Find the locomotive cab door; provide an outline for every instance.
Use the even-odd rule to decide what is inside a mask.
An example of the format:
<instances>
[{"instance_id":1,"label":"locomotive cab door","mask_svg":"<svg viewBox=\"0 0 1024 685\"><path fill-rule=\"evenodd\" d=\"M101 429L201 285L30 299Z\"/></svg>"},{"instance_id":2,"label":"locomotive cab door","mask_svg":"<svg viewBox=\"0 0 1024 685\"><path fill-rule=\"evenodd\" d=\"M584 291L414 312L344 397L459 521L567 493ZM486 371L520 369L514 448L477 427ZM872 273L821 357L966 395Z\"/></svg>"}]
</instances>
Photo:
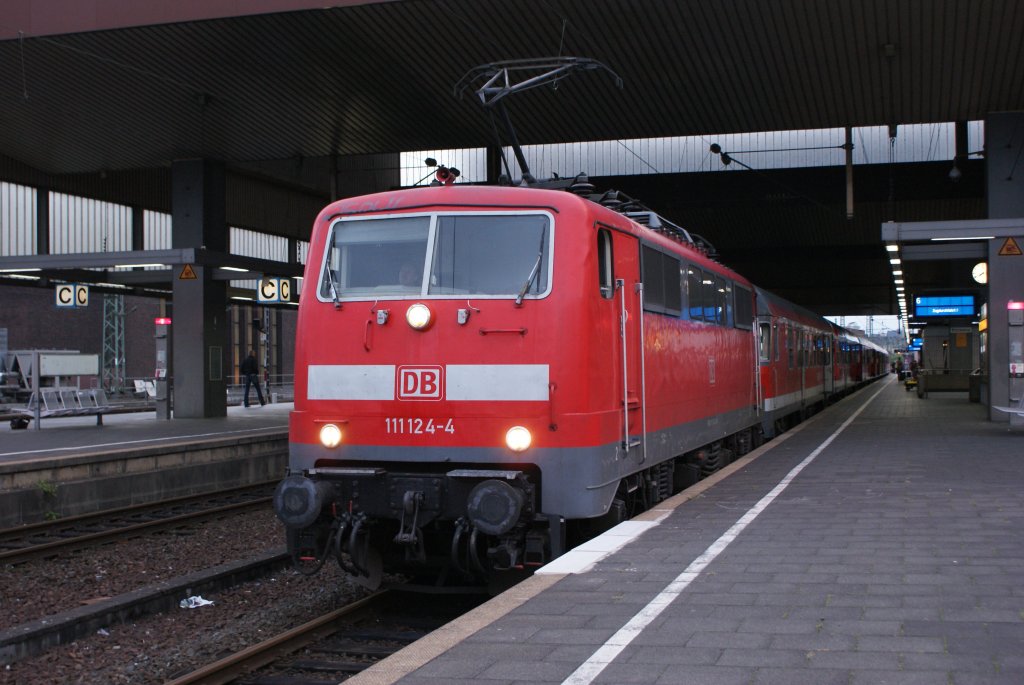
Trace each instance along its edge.
<instances>
[{"instance_id":1,"label":"locomotive cab door","mask_svg":"<svg viewBox=\"0 0 1024 685\"><path fill-rule=\"evenodd\" d=\"M646 418L643 337L643 292L641 276L640 243L636 237L616 230L610 230L605 233L611 241L615 309L619 325L618 390L622 408L621 451L623 457L635 463L642 463L645 459L645 422Z\"/></svg>"}]
</instances>

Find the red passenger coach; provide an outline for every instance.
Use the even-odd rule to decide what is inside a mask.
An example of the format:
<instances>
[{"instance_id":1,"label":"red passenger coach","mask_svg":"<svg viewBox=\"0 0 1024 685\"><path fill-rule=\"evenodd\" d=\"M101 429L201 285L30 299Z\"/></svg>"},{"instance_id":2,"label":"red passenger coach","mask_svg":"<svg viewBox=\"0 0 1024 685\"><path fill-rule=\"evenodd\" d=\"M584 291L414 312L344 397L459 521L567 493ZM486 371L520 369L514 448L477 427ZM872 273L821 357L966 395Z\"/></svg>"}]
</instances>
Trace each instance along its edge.
<instances>
[{"instance_id":1,"label":"red passenger coach","mask_svg":"<svg viewBox=\"0 0 1024 685\"><path fill-rule=\"evenodd\" d=\"M409 189L337 202L323 210L314 227L299 312L289 474L275 495L275 508L288 528L291 552L317 566L332 556L356 576L375 584L381 569L431 568L460 577L487 577L497 571L542 564L561 553L578 520L611 524L659 501L759 440L753 285L704 255L690 236L651 212L620 213L572 192L528 188L443 186Z\"/></svg>"},{"instance_id":2,"label":"red passenger coach","mask_svg":"<svg viewBox=\"0 0 1024 685\"><path fill-rule=\"evenodd\" d=\"M764 407L763 428L766 437L772 437L825 403L827 397L835 393L835 378L832 367L832 351L834 347L833 325L818 315L758 288L757 292L758 336L760 376L760 396Z\"/></svg>"}]
</instances>

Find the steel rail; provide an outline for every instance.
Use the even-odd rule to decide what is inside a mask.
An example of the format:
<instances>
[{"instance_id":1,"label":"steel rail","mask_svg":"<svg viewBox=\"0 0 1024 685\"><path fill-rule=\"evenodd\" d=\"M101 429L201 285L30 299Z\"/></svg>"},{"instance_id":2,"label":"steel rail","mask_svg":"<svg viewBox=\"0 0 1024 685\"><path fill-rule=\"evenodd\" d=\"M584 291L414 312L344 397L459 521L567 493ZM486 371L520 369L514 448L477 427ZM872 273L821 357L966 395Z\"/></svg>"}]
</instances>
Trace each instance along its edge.
<instances>
[{"instance_id":1,"label":"steel rail","mask_svg":"<svg viewBox=\"0 0 1024 685\"><path fill-rule=\"evenodd\" d=\"M199 522L218 517L224 514L268 505L271 501L272 497L263 497L247 501L234 503L126 526L114 527L108 530L100 531L16 549L0 552L0 563L10 564L21 563L33 559L94 545L108 540L130 536L134 537L142 534L181 526L191 522Z\"/></svg>"},{"instance_id":2,"label":"steel rail","mask_svg":"<svg viewBox=\"0 0 1024 685\"><path fill-rule=\"evenodd\" d=\"M73 525L80 525L95 521L102 521L115 517L164 508L195 501L199 502L221 496L229 496L249 490L254 490L258 488L275 486L279 481L275 479L238 487L204 493L195 494L148 502L65 517L55 520L26 524L0 530L0 543L38 533L46 534L50 531Z\"/></svg>"},{"instance_id":3,"label":"steel rail","mask_svg":"<svg viewBox=\"0 0 1024 685\"><path fill-rule=\"evenodd\" d=\"M366 608L388 594L389 590L383 590L268 639L176 679L169 681L164 685L220 685L231 682L286 655L294 652L306 645L324 638L337 631L339 627L332 625L340 618Z\"/></svg>"}]
</instances>

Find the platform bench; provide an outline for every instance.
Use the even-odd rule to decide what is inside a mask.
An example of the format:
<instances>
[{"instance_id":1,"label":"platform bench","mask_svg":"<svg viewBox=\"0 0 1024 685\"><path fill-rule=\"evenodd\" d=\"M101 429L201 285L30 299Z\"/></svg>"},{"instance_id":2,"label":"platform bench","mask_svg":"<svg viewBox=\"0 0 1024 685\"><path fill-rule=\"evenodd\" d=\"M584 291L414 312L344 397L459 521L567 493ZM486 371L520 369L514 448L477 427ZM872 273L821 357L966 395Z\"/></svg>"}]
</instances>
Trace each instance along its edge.
<instances>
[{"instance_id":1,"label":"platform bench","mask_svg":"<svg viewBox=\"0 0 1024 685\"><path fill-rule=\"evenodd\" d=\"M39 418L47 418L69 416L96 416L96 425L103 425L103 415L117 408L109 402L103 389L78 390L71 388L44 388L39 391L41 402L39 409ZM38 397L33 394L25 408L14 408L14 412L23 415L11 420L11 429L24 429L35 417Z\"/></svg>"}]
</instances>

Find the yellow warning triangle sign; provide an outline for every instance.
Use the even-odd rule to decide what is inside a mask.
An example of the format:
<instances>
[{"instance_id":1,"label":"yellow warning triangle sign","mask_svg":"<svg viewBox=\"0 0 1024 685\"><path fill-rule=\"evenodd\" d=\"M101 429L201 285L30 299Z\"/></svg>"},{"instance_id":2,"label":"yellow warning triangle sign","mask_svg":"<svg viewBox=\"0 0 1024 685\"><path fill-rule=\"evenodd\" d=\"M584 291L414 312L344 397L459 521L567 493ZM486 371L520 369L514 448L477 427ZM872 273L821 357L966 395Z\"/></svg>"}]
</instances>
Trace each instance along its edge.
<instances>
[{"instance_id":1,"label":"yellow warning triangle sign","mask_svg":"<svg viewBox=\"0 0 1024 685\"><path fill-rule=\"evenodd\" d=\"M997 254L1003 256L1020 256L1024 253L1016 241L1013 237L1007 237L1004 243Z\"/></svg>"},{"instance_id":2,"label":"yellow warning triangle sign","mask_svg":"<svg viewBox=\"0 0 1024 685\"><path fill-rule=\"evenodd\" d=\"M179 280L197 280L197 276L191 264L185 264L179 276Z\"/></svg>"}]
</instances>

